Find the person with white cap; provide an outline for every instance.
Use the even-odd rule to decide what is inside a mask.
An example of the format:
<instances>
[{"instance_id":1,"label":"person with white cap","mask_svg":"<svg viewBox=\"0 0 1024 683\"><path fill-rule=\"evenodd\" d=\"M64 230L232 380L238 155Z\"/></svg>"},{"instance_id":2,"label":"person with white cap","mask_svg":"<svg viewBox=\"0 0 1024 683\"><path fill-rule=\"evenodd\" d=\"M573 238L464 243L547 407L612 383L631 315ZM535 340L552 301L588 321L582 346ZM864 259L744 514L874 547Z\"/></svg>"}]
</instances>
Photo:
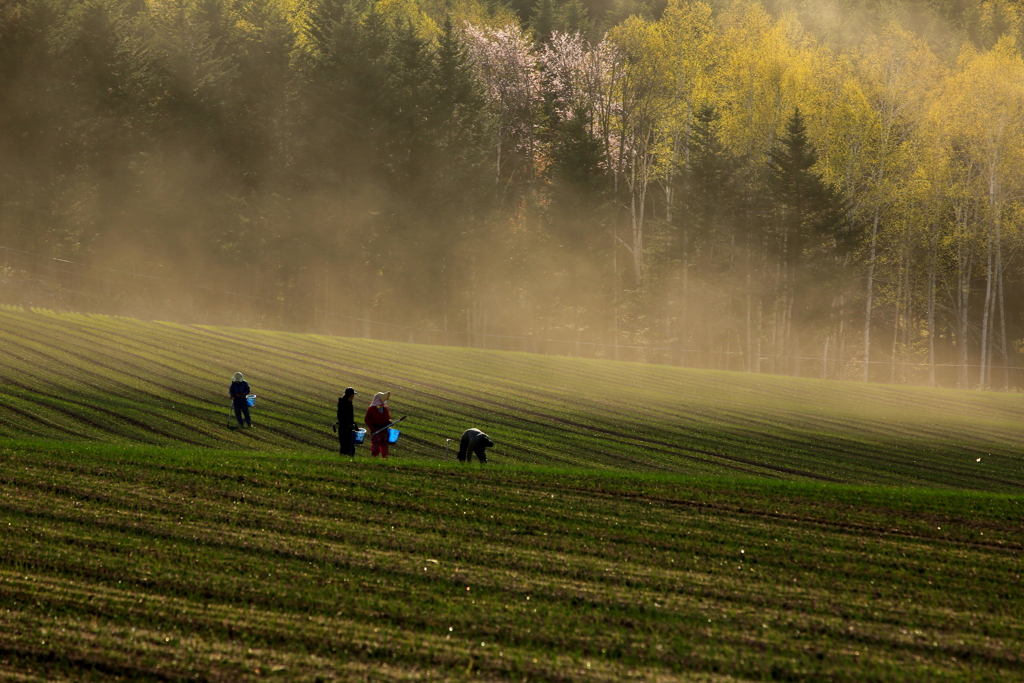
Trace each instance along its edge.
<instances>
[{"instance_id":1,"label":"person with white cap","mask_svg":"<svg viewBox=\"0 0 1024 683\"><path fill-rule=\"evenodd\" d=\"M236 372L233 377L229 390L229 395L231 398L235 416L238 422L240 429L245 426L252 427L251 418L247 398L250 393L250 389L241 372Z\"/></svg>"},{"instance_id":2,"label":"person with white cap","mask_svg":"<svg viewBox=\"0 0 1024 683\"><path fill-rule=\"evenodd\" d=\"M379 453L385 460L388 456L388 430L384 428L391 424L391 418L387 402L390 398L391 391L376 393L366 413L364 421L371 435L371 456L376 457Z\"/></svg>"},{"instance_id":3,"label":"person with white cap","mask_svg":"<svg viewBox=\"0 0 1024 683\"><path fill-rule=\"evenodd\" d=\"M355 441L357 426L355 422L353 400L357 393L351 386L345 389L344 396L338 399L336 431L337 429L340 448L340 454L355 457Z\"/></svg>"}]
</instances>

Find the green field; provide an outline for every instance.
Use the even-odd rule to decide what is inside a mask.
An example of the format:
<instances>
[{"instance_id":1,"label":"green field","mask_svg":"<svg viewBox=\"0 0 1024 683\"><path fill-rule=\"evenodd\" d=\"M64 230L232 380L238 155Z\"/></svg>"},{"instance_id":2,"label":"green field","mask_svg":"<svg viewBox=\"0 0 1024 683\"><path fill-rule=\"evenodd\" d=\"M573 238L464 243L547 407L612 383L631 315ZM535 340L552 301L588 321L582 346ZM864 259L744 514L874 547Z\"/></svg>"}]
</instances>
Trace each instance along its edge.
<instances>
[{"instance_id":1,"label":"green field","mask_svg":"<svg viewBox=\"0 0 1024 683\"><path fill-rule=\"evenodd\" d=\"M458 438L467 427L481 427L495 440L494 463L529 463L620 470L765 477L845 483L906 485L1011 492L1024 490L1024 395L894 387L466 349L412 345L283 333L145 322L111 317L0 310L0 437L225 448L274 452L307 452L335 449L331 427L338 396L349 384L360 391L361 411L376 390L392 390L392 415L409 415L397 455L414 458L442 459L447 438ZM253 431L227 430L227 387L235 370L243 371L259 398Z\"/></svg>"},{"instance_id":2,"label":"green field","mask_svg":"<svg viewBox=\"0 0 1024 683\"><path fill-rule=\"evenodd\" d=\"M1024 396L857 385L664 367L0 309L0 680L269 680L1024 681L1024 494ZM375 390L392 390L394 415L410 415L392 460L337 457L330 432L337 395L350 384L367 400ZM483 427L498 443L486 467L443 461L445 441L470 426ZM235 370L244 371L260 398L252 430L228 429L225 391Z\"/></svg>"},{"instance_id":3,"label":"green field","mask_svg":"<svg viewBox=\"0 0 1024 683\"><path fill-rule=\"evenodd\" d=\"M0 566L0 669L40 681L112 676L146 680L533 680L1017 681L1024 677L1021 498L1003 495L644 475L601 474L522 468L461 469L449 463L335 463L330 457L261 455L137 447L22 446L2 450L3 551Z\"/></svg>"}]
</instances>

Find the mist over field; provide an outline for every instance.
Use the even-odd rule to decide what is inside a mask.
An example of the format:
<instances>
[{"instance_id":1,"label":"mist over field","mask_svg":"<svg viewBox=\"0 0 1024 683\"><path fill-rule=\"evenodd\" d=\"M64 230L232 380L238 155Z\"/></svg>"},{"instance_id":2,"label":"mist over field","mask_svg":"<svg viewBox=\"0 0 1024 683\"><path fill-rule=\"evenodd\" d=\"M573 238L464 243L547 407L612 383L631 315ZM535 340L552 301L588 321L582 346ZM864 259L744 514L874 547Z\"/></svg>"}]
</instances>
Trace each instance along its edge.
<instances>
[{"instance_id":1,"label":"mist over field","mask_svg":"<svg viewBox=\"0 0 1024 683\"><path fill-rule=\"evenodd\" d=\"M0 11L0 303L161 319L842 379L1001 389L1024 384L1024 296L1020 255L1024 148L1024 78L1018 6L1005 2L850 4L807 2L724 2L336 0L8 0Z\"/></svg>"}]
</instances>

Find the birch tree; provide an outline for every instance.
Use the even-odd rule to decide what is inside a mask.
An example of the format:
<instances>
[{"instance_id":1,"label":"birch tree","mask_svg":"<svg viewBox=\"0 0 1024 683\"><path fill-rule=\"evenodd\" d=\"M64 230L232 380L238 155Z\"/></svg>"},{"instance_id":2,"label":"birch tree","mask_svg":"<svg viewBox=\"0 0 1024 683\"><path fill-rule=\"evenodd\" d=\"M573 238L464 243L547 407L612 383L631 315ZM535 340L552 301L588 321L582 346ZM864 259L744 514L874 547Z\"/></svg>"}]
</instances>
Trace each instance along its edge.
<instances>
[{"instance_id":1,"label":"birch tree","mask_svg":"<svg viewBox=\"0 0 1024 683\"><path fill-rule=\"evenodd\" d=\"M628 195L631 242L626 246L632 257L634 287L639 292L643 292L645 275L645 224L648 189L658 170L659 145L663 119L672 106L674 91L668 75L669 49L661 26L632 15L609 33L609 38L623 54L624 65L618 91L621 104L615 124L619 143L615 173L624 179Z\"/></svg>"},{"instance_id":2,"label":"birch tree","mask_svg":"<svg viewBox=\"0 0 1024 683\"><path fill-rule=\"evenodd\" d=\"M795 103L801 49L804 45L804 37L799 26L790 15L776 22L758 3L740 2L722 17L722 54L720 68L717 73L721 104L721 136L734 155L746 161L749 190L752 194L764 193L767 155L774 146ZM758 197L745 221L752 248L759 248L758 263L750 259L749 269L757 271L753 286L756 292L750 325L757 331L748 333L756 347L751 360L755 372L760 370L762 334L769 347L770 371L775 371L777 362L786 354L784 329L789 310L781 294L786 276L782 259L769 259L769 246L774 228L766 223L758 206L764 202ZM770 323L766 329L761 319L767 314ZM764 311L765 303L771 308L769 314Z\"/></svg>"},{"instance_id":3,"label":"birch tree","mask_svg":"<svg viewBox=\"0 0 1024 683\"><path fill-rule=\"evenodd\" d=\"M710 6L702 2L683 2L670 0L661 21L669 53L668 65L671 73L673 91L670 109L666 118L668 151L664 163L665 169L664 176L666 223L673 223L673 175L677 165L685 166L689 160L689 144L695 112L702 104L712 100L714 72L718 58L718 32L713 20Z\"/></svg>"},{"instance_id":4,"label":"birch tree","mask_svg":"<svg viewBox=\"0 0 1024 683\"><path fill-rule=\"evenodd\" d=\"M832 164L846 194L852 198L856 222L865 227L865 313L863 333L863 382L870 378L872 319L875 301L875 272L879 254L879 235L883 222L895 200L909 161L908 143L927 85L927 74L935 59L926 46L914 36L898 28L891 28L879 38L868 41L858 58L856 74L848 84L845 121L850 124L836 136L846 144L833 148Z\"/></svg>"},{"instance_id":5,"label":"birch tree","mask_svg":"<svg viewBox=\"0 0 1024 683\"><path fill-rule=\"evenodd\" d=\"M983 220L985 259L985 289L981 325L979 386L984 389L992 383L992 357L997 345L1005 367L1008 363L1003 277L1004 267L1004 224L1013 202L1021 193L1019 170L1024 159L1021 148L1024 141L1024 64L1012 37L1004 37L989 51L979 53L969 49L960 58L961 69L950 83L951 111L956 112L957 129L964 142L964 148L980 170L985 198ZM999 333L994 328L997 313L1000 320ZM1004 371L1004 386L1008 384L1008 376Z\"/></svg>"}]
</instances>

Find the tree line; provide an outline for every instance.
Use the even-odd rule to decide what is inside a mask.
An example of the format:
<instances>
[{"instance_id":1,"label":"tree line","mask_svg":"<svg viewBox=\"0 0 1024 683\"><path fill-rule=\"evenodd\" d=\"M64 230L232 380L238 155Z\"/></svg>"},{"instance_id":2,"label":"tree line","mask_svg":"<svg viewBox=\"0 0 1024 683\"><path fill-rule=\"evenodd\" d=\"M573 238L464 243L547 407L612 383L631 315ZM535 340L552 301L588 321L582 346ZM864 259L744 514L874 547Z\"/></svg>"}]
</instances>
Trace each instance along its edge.
<instances>
[{"instance_id":1,"label":"tree line","mask_svg":"<svg viewBox=\"0 0 1024 683\"><path fill-rule=\"evenodd\" d=\"M829 19L817 3L703 2L632 3L543 0L532 4L461 0L12 0L0 10L0 302L345 334L373 334L372 325L436 332L433 341L507 339L569 341L568 352L749 371L978 388L1009 388L1024 382L1024 303L1020 263L1024 80L1017 6L1006 2L928 6L894 2L884 17L851 11Z\"/></svg>"}]
</instances>

